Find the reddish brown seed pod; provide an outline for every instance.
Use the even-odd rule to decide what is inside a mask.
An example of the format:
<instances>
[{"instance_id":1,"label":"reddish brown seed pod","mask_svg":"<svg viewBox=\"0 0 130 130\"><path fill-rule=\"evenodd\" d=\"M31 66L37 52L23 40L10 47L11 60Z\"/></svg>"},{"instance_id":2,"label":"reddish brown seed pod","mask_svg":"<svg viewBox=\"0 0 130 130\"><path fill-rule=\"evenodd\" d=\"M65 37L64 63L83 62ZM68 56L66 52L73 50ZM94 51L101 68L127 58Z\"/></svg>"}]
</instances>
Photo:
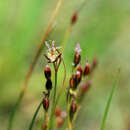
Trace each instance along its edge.
<instances>
[{"instance_id":1,"label":"reddish brown seed pod","mask_svg":"<svg viewBox=\"0 0 130 130\"><path fill-rule=\"evenodd\" d=\"M80 71L77 71L76 74L76 84L77 86L80 82L82 77L82 75Z\"/></svg>"},{"instance_id":2,"label":"reddish brown seed pod","mask_svg":"<svg viewBox=\"0 0 130 130\"><path fill-rule=\"evenodd\" d=\"M43 107L45 110L46 112L48 110L49 106L49 100L46 96L43 100Z\"/></svg>"},{"instance_id":3,"label":"reddish brown seed pod","mask_svg":"<svg viewBox=\"0 0 130 130\"><path fill-rule=\"evenodd\" d=\"M46 65L44 70L44 74L46 78L46 79L50 79L51 77L51 68L47 65Z\"/></svg>"},{"instance_id":4,"label":"reddish brown seed pod","mask_svg":"<svg viewBox=\"0 0 130 130\"><path fill-rule=\"evenodd\" d=\"M88 61L87 62L84 69L84 76L86 76L90 73L90 69L91 69L89 64Z\"/></svg>"},{"instance_id":5,"label":"reddish brown seed pod","mask_svg":"<svg viewBox=\"0 0 130 130\"><path fill-rule=\"evenodd\" d=\"M72 113L75 113L77 109L77 104L73 101L71 105L71 109L70 109Z\"/></svg>"},{"instance_id":6,"label":"reddish brown seed pod","mask_svg":"<svg viewBox=\"0 0 130 130\"><path fill-rule=\"evenodd\" d=\"M71 20L71 24L75 24L77 20L78 14L77 10L72 16Z\"/></svg>"},{"instance_id":7,"label":"reddish brown seed pod","mask_svg":"<svg viewBox=\"0 0 130 130\"><path fill-rule=\"evenodd\" d=\"M70 79L70 87L73 89L77 88L76 87L76 75L75 77L74 73Z\"/></svg>"},{"instance_id":8,"label":"reddish brown seed pod","mask_svg":"<svg viewBox=\"0 0 130 130\"><path fill-rule=\"evenodd\" d=\"M74 62L73 63L75 68L80 62L81 58L80 53L77 53L76 51L74 58Z\"/></svg>"},{"instance_id":9,"label":"reddish brown seed pod","mask_svg":"<svg viewBox=\"0 0 130 130\"><path fill-rule=\"evenodd\" d=\"M61 115L61 111L59 107L57 106L56 105L55 112L55 116L58 117Z\"/></svg>"},{"instance_id":10,"label":"reddish brown seed pod","mask_svg":"<svg viewBox=\"0 0 130 130\"><path fill-rule=\"evenodd\" d=\"M77 105L75 101L72 101L72 103L70 107L70 119L72 120L74 115L77 110Z\"/></svg>"},{"instance_id":11,"label":"reddish brown seed pod","mask_svg":"<svg viewBox=\"0 0 130 130\"><path fill-rule=\"evenodd\" d=\"M77 68L77 71L81 71L80 72L82 76L83 70L83 69L81 65L80 64Z\"/></svg>"},{"instance_id":12,"label":"reddish brown seed pod","mask_svg":"<svg viewBox=\"0 0 130 130\"><path fill-rule=\"evenodd\" d=\"M91 81L88 81L81 86L81 90L82 94L84 94L88 91L92 84Z\"/></svg>"}]
</instances>

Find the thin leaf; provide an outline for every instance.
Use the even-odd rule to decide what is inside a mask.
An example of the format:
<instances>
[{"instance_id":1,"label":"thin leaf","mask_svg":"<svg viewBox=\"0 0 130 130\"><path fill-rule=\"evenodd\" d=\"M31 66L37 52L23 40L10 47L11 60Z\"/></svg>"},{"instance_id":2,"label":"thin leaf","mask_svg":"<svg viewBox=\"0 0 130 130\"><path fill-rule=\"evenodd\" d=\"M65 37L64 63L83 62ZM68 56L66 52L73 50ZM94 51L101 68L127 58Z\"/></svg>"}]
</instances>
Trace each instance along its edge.
<instances>
[{"instance_id":1,"label":"thin leaf","mask_svg":"<svg viewBox=\"0 0 130 130\"><path fill-rule=\"evenodd\" d=\"M119 79L119 72L121 71L118 71L117 75L114 82L110 93L109 98L107 102L106 107L104 112L104 116L102 122L100 130L104 130L106 122L106 121L110 107L113 95Z\"/></svg>"},{"instance_id":2,"label":"thin leaf","mask_svg":"<svg viewBox=\"0 0 130 130\"><path fill-rule=\"evenodd\" d=\"M41 106L42 106L42 101L41 101L36 110L34 114L31 122L29 126L29 130L32 130L33 126L34 123L37 115L39 111Z\"/></svg>"}]
</instances>

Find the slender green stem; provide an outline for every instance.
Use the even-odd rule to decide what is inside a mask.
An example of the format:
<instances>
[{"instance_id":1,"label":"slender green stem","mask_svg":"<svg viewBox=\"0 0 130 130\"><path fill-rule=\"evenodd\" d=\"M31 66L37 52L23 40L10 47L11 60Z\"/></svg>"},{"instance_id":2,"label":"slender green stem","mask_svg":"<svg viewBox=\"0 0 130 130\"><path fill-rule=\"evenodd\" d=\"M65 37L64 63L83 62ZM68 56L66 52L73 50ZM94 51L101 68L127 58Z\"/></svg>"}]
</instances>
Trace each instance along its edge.
<instances>
[{"instance_id":1,"label":"slender green stem","mask_svg":"<svg viewBox=\"0 0 130 130\"><path fill-rule=\"evenodd\" d=\"M64 68L64 78L62 84L63 85L59 88L56 99L56 104L57 104L59 100L63 90L65 87L66 74L66 66L62 57L62 61Z\"/></svg>"},{"instance_id":2,"label":"slender green stem","mask_svg":"<svg viewBox=\"0 0 130 130\"><path fill-rule=\"evenodd\" d=\"M73 100L69 101L68 99L67 106L67 115L68 119L67 117L68 123L68 130L72 130L72 122L70 118L70 108L72 101Z\"/></svg>"},{"instance_id":3,"label":"slender green stem","mask_svg":"<svg viewBox=\"0 0 130 130\"><path fill-rule=\"evenodd\" d=\"M36 110L34 114L31 122L29 126L29 130L32 130L33 126L34 123L37 115L39 111L41 106L42 106L42 101L41 101Z\"/></svg>"},{"instance_id":4,"label":"slender green stem","mask_svg":"<svg viewBox=\"0 0 130 130\"><path fill-rule=\"evenodd\" d=\"M106 121L110 107L113 95L119 79L119 73L118 73L114 82L110 93L109 98L107 102L106 107L104 112L104 116L102 122L100 130L104 130L106 122Z\"/></svg>"},{"instance_id":5,"label":"slender green stem","mask_svg":"<svg viewBox=\"0 0 130 130\"><path fill-rule=\"evenodd\" d=\"M52 130L53 122L53 118L56 105L56 95L57 81L57 70L55 68L55 79L54 92L52 106L51 111L50 118L47 130Z\"/></svg>"},{"instance_id":6,"label":"slender green stem","mask_svg":"<svg viewBox=\"0 0 130 130\"><path fill-rule=\"evenodd\" d=\"M62 53L63 53L65 48L65 43L66 45L67 41L69 38L70 33L72 29L72 25L69 25L66 30L64 35L63 42L61 44L62 49Z\"/></svg>"},{"instance_id":7,"label":"slender green stem","mask_svg":"<svg viewBox=\"0 0 130 130\"><path fill-rule=\"evenodd\" d=\"M20 93L20 94L15 105L12 113L11 114L8 127L8 130L11 130L14 118L16 112L18 108L20 103L23 96L23 93Z\"/></svg>"}]
</instances>

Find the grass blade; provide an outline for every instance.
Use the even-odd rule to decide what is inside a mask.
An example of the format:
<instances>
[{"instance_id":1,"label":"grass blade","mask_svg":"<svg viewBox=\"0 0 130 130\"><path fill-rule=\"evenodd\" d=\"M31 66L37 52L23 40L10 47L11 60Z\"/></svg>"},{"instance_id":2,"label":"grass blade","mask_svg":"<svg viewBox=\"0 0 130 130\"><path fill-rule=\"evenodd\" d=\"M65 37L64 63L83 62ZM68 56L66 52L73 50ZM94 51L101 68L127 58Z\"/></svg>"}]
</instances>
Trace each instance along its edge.
<instances>
[{"instance_id":1,"label":"grass blade","mask_svg":"<svg viewBox=\"0 0 130 130\"><path fill-rule=\"evenodd\" d=\"M110 107L113 95L116 87L118 83L119 77L119 75L120 71L118 71L117 75L114 82L109 96L106 106L104 113L104 115L101 126L100 130L104 130L106 121Z\"/></svg>"},{"instance_id":2,"label":"grass blade","mask_svg":"<svg viewBox=\"0 0 130 130\"><path fill-rule=\"evenodd\" d=\"M41 106L42 106L42 102L44 101L41 101L36 110L34 114L31 122L29 128L29 130L32 130L33 126L34 123L37 115L39 111Z\"/></svg>"}]
</instances>

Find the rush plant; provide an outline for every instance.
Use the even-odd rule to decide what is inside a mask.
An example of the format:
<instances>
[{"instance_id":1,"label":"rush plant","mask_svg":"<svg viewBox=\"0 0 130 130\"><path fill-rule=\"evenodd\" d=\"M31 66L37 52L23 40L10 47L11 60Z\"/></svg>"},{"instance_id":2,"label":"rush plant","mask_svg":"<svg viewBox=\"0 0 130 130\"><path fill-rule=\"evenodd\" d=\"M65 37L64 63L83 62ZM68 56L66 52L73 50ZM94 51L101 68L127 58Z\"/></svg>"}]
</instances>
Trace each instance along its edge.
<instances>
[{"instance_id":1,"label":"rush plant","mask_svg":"<svg viewBox=\"0 0 130 130\"><path fill-rule=\"evenodd\" d=\"M97 65L97 60L93 58L93 62L90 64L88 60L85 61L86 63L84 67L81 64L81 51L80 44L78 43L76 44L74 58L73 57L72 67L71 78L70 76L69 81L66 81L69 85L65 87L63 86L65 81L65 79L63 79L63 83L60 88L57 88L57 84L58 72L60 65L63 61L64 67L64 73L65 71L64 78L66 74L66 68L64 62L64 58L62 54L62 48L60 47L56 47L55 43L54 41L50 41L50 46L46 41L47 50L45 54L44 55L48 63L45 67L44 70L44 74L46 81L45 85L46 91L43 92L43 98L36 110L33 117L28 130L32 130L34 122L39 110L42 105L45 113L45 118L43 123L42 130L52 130L56 127L62 127L66 121L67 123L68 121L66 128L68 128L68 130L72 130L74 127L74 122L79 111L81 102L83 101L84 95L88 92L89 88L91 88L92 83L89 78L89 75L93 75L92 74L95 69ZM66 90L66 100L64 105L65 105L66 110L62 111L57 105L60 98L60 93L61 93L63 88L65 92ZM51 80L52 73L52 69L49 64L53 64L54 76L55 80L53 84Z\"/></svg>"},{"instance_id":2,"label":"rush plant","mask_svg":"<svg viewBox=\"0 0 130 130\"><path fill-rule=\"evenodd\" d=\"M83 7L85 4L86 0L75 10L71 18L71 19L70 23L65 32L63 42L62 40L61 47L57 47L55 43L55 41L46 41L50 32L53 31L53 26L52 26L59 9L63 0L58 0L58 2L56 8L53 13L49 23L42 40L31 65L30 64L29 70L25 79L24 84L20 92L20 94L17 100L9 121L8 130L12 130L12 125L14 121L14 117L16 112L23 97L34 68L39 56L42 52L42 48L44 44L45 44L47 48L45 53L43 52L46 59L47 63L44 69L44 76L46 81L45 84L45 90L41 93L43 93L43 97L35 111L31 121L28 128L30 130L32 130L39 111L41 107L43 107L44 115L44 120L42 123L41 129L44 130L52 130L60 128L71 130L74 129L75 121L80 110L84 97L88 92L92 85L92 81L91 80L93 73L96 68L98 63L96 59L92 59L92 64L87 58L85 61L82 61L81 51L80 44L76 43L74 55L72 61L72 70L71 75L69 78L70 71L69 74L66 70L66 64L68 64L64 62L64 50L65 44L66 44L73 26L74 26L77 21L79 13L79 12ZM112 88L110 95L104 114L104 116L101 127L101 130L104 130L106 120L115 88L117 84L117 80L116 80ZM63 64L64 70L62 82L63 83L59 85L60 87L56 86L59 84L58 79L59 75L58 74L59 69L61 64ZM63 111L62 108L58 106L59 100L60 99L63 92L65 92L65 98L64 104L65 107ZM54 83L52 80L52 75L54 78ZM82 65L83 62L85 63L85 66Z\"/></svg>"}]
</instances>

